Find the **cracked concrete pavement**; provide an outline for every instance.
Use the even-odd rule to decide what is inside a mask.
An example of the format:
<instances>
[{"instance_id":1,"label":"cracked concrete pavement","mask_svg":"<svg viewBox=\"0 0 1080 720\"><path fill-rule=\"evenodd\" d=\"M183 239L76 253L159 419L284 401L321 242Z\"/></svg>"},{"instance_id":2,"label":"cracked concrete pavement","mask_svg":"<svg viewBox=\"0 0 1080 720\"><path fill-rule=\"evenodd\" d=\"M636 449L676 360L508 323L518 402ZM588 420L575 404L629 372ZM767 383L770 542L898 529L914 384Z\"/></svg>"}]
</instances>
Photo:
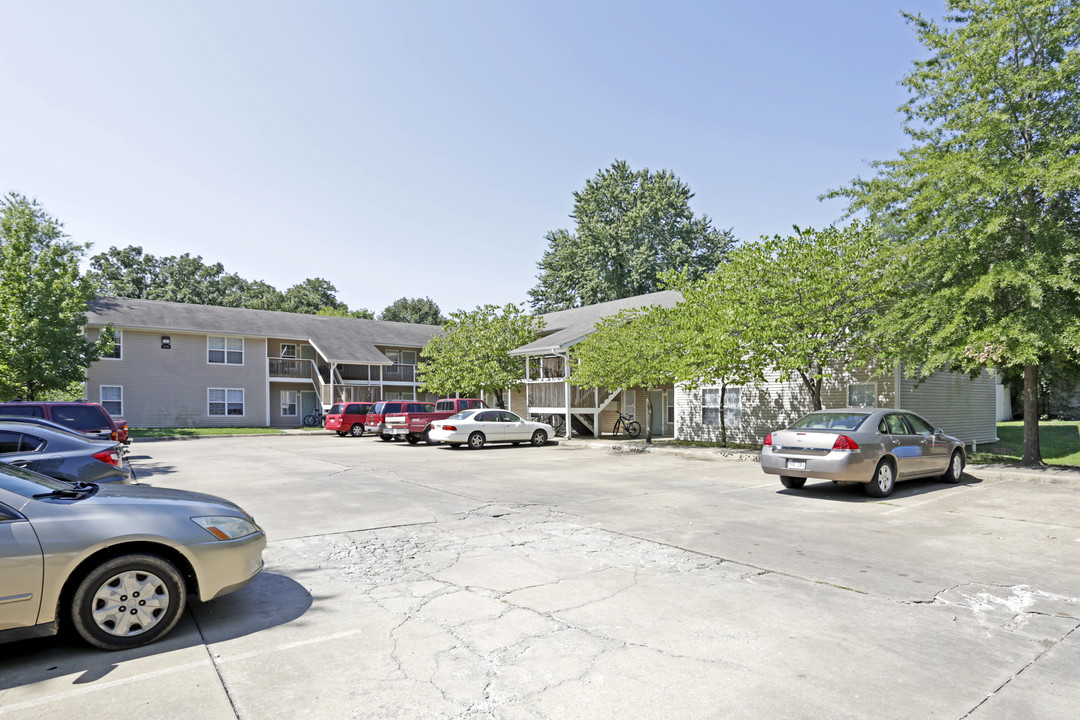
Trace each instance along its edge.
<instances>
[{"instance_id":1,"label":"cracked concrete pavement","mask_svg":"<svg viewBox=\"0 0 1080 720\"><path fill-rule=\"evenodd\" d=\"M785 490L752 462L577 447L492 447L472 452L308 433L289 437L223 438L136 444L133 463L146 482L221 494L248 508L269 533L265 571L250 587L207 604L194 603L173 634L155 646L104 654L65 637L0 645L0 718L109 717L135 711L162 718L972 718L1073 718L1080 703L1080 480L1066 474L1043 480L975 467L956 487L923 480L901 483L892 498L871 502L855 487L810 482L802 491Z\"/></svg>"}]
</instances>

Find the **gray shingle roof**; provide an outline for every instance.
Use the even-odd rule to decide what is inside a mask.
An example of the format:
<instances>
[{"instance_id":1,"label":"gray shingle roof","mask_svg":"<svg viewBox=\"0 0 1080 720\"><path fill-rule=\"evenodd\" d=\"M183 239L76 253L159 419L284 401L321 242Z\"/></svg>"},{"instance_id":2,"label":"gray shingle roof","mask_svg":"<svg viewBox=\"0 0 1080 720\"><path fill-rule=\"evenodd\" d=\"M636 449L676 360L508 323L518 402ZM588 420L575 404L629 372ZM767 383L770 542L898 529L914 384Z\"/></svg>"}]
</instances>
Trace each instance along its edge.
<instances>
[{"instance_id":1,"label":"gray shingle roof","mask_svg":"<svg viewBox=\"0 0 1080 720\"><path fill-rule=\"evenodd\" d=\"M545 322L545 330L547 334L533 342L512 350L511 355L541 354L551 352L562 352L591 333L602 318L615 315L624 310L652 306L673 307L683 299L680 292L672 290L631 297L588 306L553 312L541 316Z\"/></svg>"},{"instance_id":2,"label":"gray shingle roof","mask_svg":"<svg viewBox=\"0 0 1080 720\"><path fill-rule=\"evenodd\" d=\"M93 301L87 314L89 326L99 326L110 323L119 328L141 329L289 339L310 341L329 362L373 364L391 364L390 360L374 346L421 348L442 329L437 326L237 308L138 299L103 297Z\"/></svg>"}]
</instances>

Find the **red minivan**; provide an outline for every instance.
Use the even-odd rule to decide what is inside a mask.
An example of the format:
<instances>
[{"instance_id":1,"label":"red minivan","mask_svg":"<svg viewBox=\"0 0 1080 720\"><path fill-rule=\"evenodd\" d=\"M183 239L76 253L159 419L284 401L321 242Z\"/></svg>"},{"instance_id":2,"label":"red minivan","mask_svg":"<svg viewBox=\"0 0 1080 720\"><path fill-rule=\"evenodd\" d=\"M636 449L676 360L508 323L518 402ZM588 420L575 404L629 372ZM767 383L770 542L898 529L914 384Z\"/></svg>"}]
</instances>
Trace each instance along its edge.
<instances>
[{"instance_id":1,"label":"red minivan","mask_svg":"<svg viewBox=\"0 0 1080 720\"><path fill-rule=\"evenodd\" d=\"M339 436L351 435L358 438L363 435L366 418L373 408L374 403L362 402L350 402L348 403L339 403L332 405L327 414L324 425L324 429L336 431Z\"/></svg>"}]
</instances>

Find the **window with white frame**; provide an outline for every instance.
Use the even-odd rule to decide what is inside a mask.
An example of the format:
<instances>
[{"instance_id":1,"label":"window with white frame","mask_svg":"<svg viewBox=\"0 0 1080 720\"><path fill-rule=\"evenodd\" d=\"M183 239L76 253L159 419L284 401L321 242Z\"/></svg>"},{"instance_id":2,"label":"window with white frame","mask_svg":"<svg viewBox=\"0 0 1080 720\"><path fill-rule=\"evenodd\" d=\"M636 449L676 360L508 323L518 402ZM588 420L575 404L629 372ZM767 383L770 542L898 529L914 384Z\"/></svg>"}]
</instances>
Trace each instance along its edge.
<instances>
[{"instance_id":1,"label":"window with white frame","mask_svg":"<svg viewBox=\"0 0 1080 720\"><path fill-rule=\"evenodd\" d=\"M281 415L284 417L294 417L298 415L297 391L291 390L283 390L280 392L281 404Z\"/></svg>"},{"instance_id":2,"label":"window with white frame","mask_svg":"<svg viewBox=\"0 0 1080 720\"><path fill-rule=\"evenodd\" d=\"M103 357L113 359L122 359L122 330L118 329L113 329L113 340L111 352L104 354Z\"/></svg>"},{"instance_id":3,"label":"window with white frame","mask_svg":"<svg viewBox=\"0 0 1080 720\"><path fill-rule=\"evenodd\" d=\"M720 426L721 388L707 388L702 391L702 424L706 426ZM724 406L724 423L726 427L737 426L741 420L741 387L727 387L723 394Z\"/></svg>"},{"instance_id":4,"label":"window with white frame","mask_svg":"<svg viewBox=\"0 0 1080 720\"><path fill-rule=\"evenodd\" d=\"M228 388L208 388L208 416L244 416L244 390Z\"/></svg>"},{"instance_id":5,"label":"window with white frame","mask_svg":"<svg viewBox=\"0 0 1080 720\"><path fill-rule=\"evenodd\" d=\"M624 390L622 401L622 412L627 415L632 416L636 415L636 391L632 390Z\"/></svg>"},{"instance_id":6,"label":"window with white frame","mask_svg":"<svg viewBox=\"0 0 1080 720\"><path fill-rule=\"evenodd\" d=\"M401 358L400 363L408 365L417 365L417 355L416 351L401 351Z\"/></svg>"},{"instance_id":7,"label":"window with white frame","mask_svg":"<svg viewBox=\"0 0 1080 720\"><path fill-rule=\"evenodd\" d=\"M666 402L666 408L667 424L674 425L675 419L675 391L673 389L665 392Z\"/></svg>"},{"instance_id":8,"label":"window with white frame","mask_svg":"<svg viewBox=\"0 0 1080 720\"><path fill-rule=\"evenodd\" d=\"M109 414L114 417L123 417L123 390L122 386L107 385L100 385L100 403Z\"/></svg>"},{"instance_id":9,"label":"window with white frame","mask_svg":"<svg viewBox=\"0 0 1080 720\"><path fill-rule=\"evenodd\" d=\"M848 398L847 402L849 407L876 407L877 385L876 381L870 383L848 384Z\"/></svg>"},{"instance_id":10,"label":"window with white frame","mask_svg":"<svg viewBox=\"0 0 1080 720\"><path fill-rule=\"evenodd\" d=\"M296 359L297 355L297 348L296 344L286 343L282 343L280 346L280 358Z\"/></svg>"},{"instance_id":11,"label":"window with white frame","mask_svg":"<svg viewBox=\"0 0 1080 720\"><path fill-rule=\"evenodd\" d=\"M216 364L228 364L243 365L244 342L242 337L208 336L208 362Z\"/></svg>"}]
</instances>

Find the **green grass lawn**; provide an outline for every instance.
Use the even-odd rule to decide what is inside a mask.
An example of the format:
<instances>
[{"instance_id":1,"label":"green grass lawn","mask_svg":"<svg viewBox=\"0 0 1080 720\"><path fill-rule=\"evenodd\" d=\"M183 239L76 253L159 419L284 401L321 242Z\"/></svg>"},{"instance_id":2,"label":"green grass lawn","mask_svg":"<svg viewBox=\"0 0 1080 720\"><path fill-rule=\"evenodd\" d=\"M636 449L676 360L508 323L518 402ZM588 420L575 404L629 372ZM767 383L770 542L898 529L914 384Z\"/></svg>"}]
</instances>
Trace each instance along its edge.
<instances>
[{"instance_id":1,"label":"green grass lawn","mask_svg":"<svg viewBox=\"0 0 1080 720\"><path fill-rule=\"evenodd\" d=\"M1040 421L1040 447L1043 460L1049 465L1080 467L1080 421ZM1001 441L991 445L978 445L976 453L969 454L969 462L978 463L1019 463L1022 455L1023 435L1023 421L1012 421L999 423L997 434Z\"/></svg>"},{"instance_id":2,"label":"green grass lawn","mask_svg":"<svg viewBox=\"0 0 1080 720\"><path fill-rule=\"evenodd\" d=\"M128 431L132 438L149 438L187 436L241 435L258 434L282 434L281 430L273 428L259 427L234 427L212 428L199 428L189 427L187 428L133 428Z\"/></svg>"}]
</instances>

